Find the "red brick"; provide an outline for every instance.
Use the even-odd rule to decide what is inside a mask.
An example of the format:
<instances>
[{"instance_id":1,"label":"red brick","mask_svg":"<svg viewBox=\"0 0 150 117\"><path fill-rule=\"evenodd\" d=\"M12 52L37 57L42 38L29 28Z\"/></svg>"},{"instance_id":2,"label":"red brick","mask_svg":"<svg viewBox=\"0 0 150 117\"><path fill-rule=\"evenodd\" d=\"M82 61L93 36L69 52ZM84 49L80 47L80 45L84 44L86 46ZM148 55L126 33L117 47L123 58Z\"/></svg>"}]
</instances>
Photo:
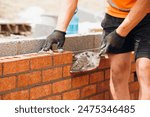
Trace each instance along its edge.
<instances>
[{"instance_id":1,"label":"red brick","mask_svg":"<svg viewBox=\"0 0 150 117\"><path fill-rule=\"evenodd\" d=\"M59 68L47 69L49 70L42 71L43 78L43 82L45 82L58 79L61 78L62 78L62 69L60 66Z\"/></svg>"},{"instance_id":2,"label":"red brick","mask_svg":"<svg viewBox=\"0 0 150 117\"><path fill-rule=\"evenodd\" d=\"M44 99L45 100L61 100L61 95L54 95L56 96L51 96Z\"/></svg>"},{"instance_id":3,"label":"red brick","mask_svg":"<svg viewBox=\"0 0 150 117\"><path fill-rule=\"evenodd\" d=\"M104 79L104 72L97 72L90 74L90 83L94 83L97 82L105 80Z\"/></svg>"},{"instance_id":4,"label":"red brick","mask_svg":"<svg viewBox=\"0 0 150 117\"><path fill-rule=\"evenodd\" d=\"M71 76L70 71L71 66L70 65L68 66L64 66L63 69L63 77L67 77Z\"/></svg>"},{"instance_id":5,"label":"red brick","mask_svg":"<svg viewBox=\"0 0 150 117\"><path fill-rule=\"evenodd\" d=\"M3 65L4 66L3 70L3 74L5 75L15 73L27 71L29 70L29 60L27 59L22 59L14 58L16 59L9 60L4 62Z\"/></svg>"},{"instance_id":6,"label":"red brick","mask_svg":"<svg viewBox=\"0 0 150 117\"><path fill-rule=\"evenodd\" d=\"M129 84L129 88L130 92L133 92L139 90L139 84L136 80L136 82L133 82Z\"/></svg>"},{"instance_id":7,"label":"red brick","mask_svg":"<svg viewBox=\"0 0 150 117\"><path fill-rule=\"evenodd\" d=\"M32 57L30 61L31 63L30 62L31 66L31 69L35 69L46 68L50 66L52 66L52 56L43 54L35 57Z\"/></svg>"},{"instance_id":8,"label":"red brick","mask_svg":"<svg viewBox=\"0 0 150 117\"><path fill-rule=\"evenodd\" d=\"M55 66L64 64L68 64L72 63L72 52L63 52L65 53L60 54L62 53L55 53L53 57L54 65Z\"/></svg>"},{"instance_id":9,"label":"red brick","mask_svg":"<svg viewBox=\"0 0 150 117\"><path fill-rule=\"evenodd\" d=\"M2 75L2 63L0 63L0 78Z\"/></svg>"},{"instance_id":10,"label":"red brick","mask_svg":"<svg viewBox=\"0 0 150 117\"><path fill-rule=\"evenodd\" d=\"M13 89L16 87L16 78L17 77L13 76L12 77L0 78L0 92Z\"/></svg>"},{"instance_id":11,"label":"red brick","mask_svg":"<svg viewBox=\"0 0 150 117\"><path fill-rule=\"evenodd\" d=\"M134 82L134 73L131 73L129 79L129 83L132 82Z\"/></svg>"},{"instance_id":12,"label":"red brick","mask_svg":"<svg viewBox=\"0 0 150 117\"><path fill-rule=\"evenodd\" d=\"M98 94L89 98L89 100L104 100L105 98L104 97L104 93L100 93L102 94Z\"/></svg>"},{"instance_id":13,"label":"red brick","mask_svg":"<svg viewBox=\"0 0 150 117\"><path fill-rule=\"evenodd\" d=\"M39 72L35 72L24 74L22 74L18 76L18 87L23 87L28 86L33 84L37 84L41 82L41 72L37 71Z\"/></svg>"},{"instance_id":14,"label":"red brick","mask_svg":"<svg viewBox=\"0 0 150 117\"><path fill-rule=\"evenodd\" d=\"M84 87L81 91L81 96L82 98L92 95L96 93L96 85L91 85Z\"/></svg>"},{"instance_id":15,"label":"red brick","mask_svg":"<svg viewBox=\"0 0 150 117\"><path fill-rule=\"evenodd\" d=\"M110 69L106 69L108 70L105 70L105 80L110 79Z\"/></svg>"},{"instance_id":16,"label":"red brick","mask_svg":"<svg viewBox=\"0 0 150 117\"><path fill-rule=\"evenodd\" d=\"M110 68L110 64L109 59L102 58L100 61L99 69L101 69Z\"/></svg>"},{"instance_id":17,"label":"red brick","mask_svg":"<svg viewBox=\"0 0 150 117\"><path fill-rule=\"evenodd\" d=\"M27 90L22 90L24 91L12 92L13 93L3 95L3 99L6 100L28 100L29 98L29 91Z\"/></svg>"},{"instance_id":18,"label":"red brick","mask_svg":"<svg viewBox=\"0 0 150 117\"><path fill-rule=\"evenodd\" d=\"M0 96L0 100L2 100L2 96Z\"/></svg>"},{"instance_id":19,"label":"red brick","mask_svg":"<svg viewBox=\"0 0 150 117\"><path fill-rule=\"evenodd\" d=\"M135 62L135 56L133 51L130 56L131 60L131 62Z\"/></svg>"},{"instance_id":20,"label":"red brick","mask_svg":"<svg viewBox=\"0 0 150 117\"><path fill-rule=\"evenodd\" d=\"M77 78L72 78L72 88L75 88L87 85L88 83L89 85L89 75L84 75L86 76L75 77Z\"/></svg>"},{"instance_id":21,"label":"red brick","mask_svg":"<svg viewBox=\"0 0 150 117\"><path fill-rule=\"evenodd\" d=\"M131 100L138 100L139 98L139 92L137 91L132 93L131 94Z\"/></svg>"},{"instance_id":22,"label":"red brick","mask_svg":"<svg viewBox=\"0 0 150 117\"><path fill-rule=\"evenodd\" d=\"M57 82L53 84L53 93L57 93L65 91L70 89L71 87L71 79L67 80L65 80Z\"/></svg>"},{"instance_id":23,"label":"red brick","mask_svg":"<svg viewBox=\"0 0 150 117\"><path fill-rule=\"evenodd\" d=\"M103 94L105 94L105 100L110 100L110 95L111 95L109 91L107 91Z\"/></svg>"},{"instance_id":24,"label":"red brick","mask_svg":"<svg viewBox=\"0 0 150 117\"><path fill-rule=\"evenodd\" d=\"M63 93L63 100L75 100L79 99L80 95L80 90L74 90L72 91L68 91L70 92Z\"/></svg>"},{"instance_id":25,"label":"red brick","mask_svg":"<svg viewBox=\"0 0 150 117\"><path fill-rule=\"evenodd\" d=\"M35 87L30 89L30 99L36 99L46 96L51 95L52 91L51 93L51 84L47 84L49 85L44 85Z\"/></svg>"},{"instance_id":26,"label":"red brick","mask_svg":"<svg viewBox=\"0 0 150 117\"><path fill-rule=\"evenodd\" d=\"M135 63L132 63L131 66L131 73L132 73L136 71L136 67Z\"/></svg>"},{"instance_id":27,"label":"red brick","mask_svg":"<svg viewBox=\"0 0 150 117\"><path fill-rule=\"evenodd\" d=\"M110 96L110 100L114 100L111 94Z\"/></svg>"},{"instance_id":28,"label":"red brick","mask_svg":"<svg viewBox=\"0 0 150 117\"><path fill-rule=\"evenodd\" d=\"M98 85L98 92L102 92L110 90L109 89L109 80L103 82L99 84Z\"/></svg>"}]
</instances>

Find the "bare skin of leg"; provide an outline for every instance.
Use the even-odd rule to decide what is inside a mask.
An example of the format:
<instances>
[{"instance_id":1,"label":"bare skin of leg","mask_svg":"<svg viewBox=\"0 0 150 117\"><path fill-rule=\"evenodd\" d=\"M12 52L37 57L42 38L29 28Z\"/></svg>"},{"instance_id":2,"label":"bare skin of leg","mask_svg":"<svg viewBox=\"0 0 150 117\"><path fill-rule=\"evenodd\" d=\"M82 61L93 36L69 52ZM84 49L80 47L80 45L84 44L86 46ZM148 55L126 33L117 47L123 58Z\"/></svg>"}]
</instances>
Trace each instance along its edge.
<instances>
[{"instance_id":1,"label":"bare skin of leg","mask_svg":"<svg viewBox=\"0 0 150 117\"><path fill-rule=\"evenodd\" d=\"M130 76L131 62L130 57L130 53L125 53L121 54L109 54L110 62L111 69L110 70L110 88L113 98L113 99L118 100L129 100L130 98L129 90L128 85L128 81Z\"/></svg>"},{"instance_id":2,"label":"bare skin of leg","mask_svg":"<svg viewBox=\"0 0 150 117\"><path fill-rule=\"evenodd\" d=\"M150 100L150 59L146 58L140 58L136 60L136 69L138 77L140 88L139 95L139 99L142 100Z\"/></svg>"}]
</instances>

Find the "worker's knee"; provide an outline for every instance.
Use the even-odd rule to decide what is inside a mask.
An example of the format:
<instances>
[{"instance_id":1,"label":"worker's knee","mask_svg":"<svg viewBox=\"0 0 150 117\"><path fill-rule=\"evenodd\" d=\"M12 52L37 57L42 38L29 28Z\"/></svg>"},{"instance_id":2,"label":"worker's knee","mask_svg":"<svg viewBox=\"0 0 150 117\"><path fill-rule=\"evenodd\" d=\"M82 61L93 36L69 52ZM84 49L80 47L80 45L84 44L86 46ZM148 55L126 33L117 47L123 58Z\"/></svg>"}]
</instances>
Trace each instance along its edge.
<instances>
[{"instance_id":1,"label":"worker's knee","mask_svg":"<svg viewBox=\"0 0 150 117\"><path fill-rule=\"evenodd\" d=\"M123 54L111 55L110 56L111 70L114 75L120 74L124 72L129 71L131 66L130 53L125 53L127 54Z\"/></svg>"},{"instance_id":2,"label":"worker's knee","mask_svg":"<svg viewBox=\"0 0 150 117\"><path fill-rule=\"evenodd\" d=\"M128 62L120 62L122 63L117 63L116 66L111 67L111 76L112 82L116 84L117 85L124 83L126 83L128 80L129 75L130 71L130 66Z\"/></svg>"},{"instance_id":3,"label":"worker's knee","mask_svg":"<svg viewBox=\"0 0 150 117\"><path fill-rule=\"evenodd\" d=\"M140 83L142 83L142 85L143 85L150 88L150 60L145 58L141 59L140 59L136 61L136 69Z\"/></svg>"},{"instance_id":4,"label":"worker's knee","mask_svg":"<svg viewBox=\"0 0 150 117\"><path fill-rule=\"evenodd\" d=\"M136 70L138 73L139 77L145 76L146 74L145 73L149 71L150 67L150 65L137 63L136 66Z\"/></svg>"},{"instance_id":5,"label":"worker's knee","mask_svg":"<svg viewBox=\"0 0 150 117\"><path fill-rule=\"evenodd\" d=\"M116 85L119 85L119 83L123 83L127 81L130 73L131 64L130 59L130 53L126 53L124 54L110 55L111 71L110 69L111 73L111 80L113 81L110 81Z\"/></svg>"}]
</instances>

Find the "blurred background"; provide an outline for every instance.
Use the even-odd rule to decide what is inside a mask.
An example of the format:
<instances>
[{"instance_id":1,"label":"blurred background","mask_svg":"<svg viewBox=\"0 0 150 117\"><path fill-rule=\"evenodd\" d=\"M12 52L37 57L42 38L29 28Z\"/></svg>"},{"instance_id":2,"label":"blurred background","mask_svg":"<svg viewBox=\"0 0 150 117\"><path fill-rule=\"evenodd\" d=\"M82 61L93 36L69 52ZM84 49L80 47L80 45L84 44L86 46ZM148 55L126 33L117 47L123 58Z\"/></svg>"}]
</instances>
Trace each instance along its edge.
<instances>
[{"instance_id":1,"label":"blurred background","mask_svg":"<svg viewBox=\"0 0 150 117\"><path fill-rule=\"evenodd\" d=\"M54 15L58 15L60 6L60 2L63 0L0 0L0 18L13 19L16 17L17 17L18 13L20 13L22 11L26 10L27 8L35 6L40 8L44 10L46 13ZM79 0L79 8L83 8L90 11L91 12L96 13L100 13L104 12L105 6L105 0Z\"/></svg>"},{"instance_id":2,"label":"blurred background","mask_svg":"<svg viewBox=\"0 0 150 117\"><path fill-rule=\"evenodd\" d=\"M30 23L32 31L32 37L37 37L46 36L52 32L56 25L57 19L57 17L59 13L60 3L64 0L0 0L0 23L6 23L4 24L13 23ZM101 30L101 28L100 24L103 18L105 10L106 0L79 0L78 8L79 26L78 32L81 33L85 33L93 31L97 31L96 32ZM7 27L9 30L10 25L9 27ZM4 30L6 29L5 27Z\"/></svg>"}]
</instances>

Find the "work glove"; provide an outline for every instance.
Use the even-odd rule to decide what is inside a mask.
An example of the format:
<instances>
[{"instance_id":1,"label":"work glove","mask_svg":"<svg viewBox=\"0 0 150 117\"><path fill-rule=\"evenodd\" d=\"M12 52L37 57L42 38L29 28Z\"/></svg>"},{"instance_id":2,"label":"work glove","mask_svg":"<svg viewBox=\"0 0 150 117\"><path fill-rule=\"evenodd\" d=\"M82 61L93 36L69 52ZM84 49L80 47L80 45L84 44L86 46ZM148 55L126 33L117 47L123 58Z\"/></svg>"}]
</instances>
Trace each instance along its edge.
<instances>
[{"instance_id":1,"label":"work glove","mask_svg":"<svg viewBox=\"0 0 150 117\"><path fill-rule=\"evenodd\" d=\"M120 49L123 45L125 41L125 37L120 36L116 31L116 30L112 32L105 37L104 38L100 48L100 55L103 55L109 52L109 47L113 47L117 49Z\"/></svg>"},{"instance_id":2,"label":"work glove","mask_svg":"<svg viewBox=\"0 0 150 117\"><path fill-rule=\"evenodd\" d=\"M60 49L64 50L62 49L65 41L65 37L66 33L58 30L54 30L54 32L50 35L48 36L43 47L42 46L42 51L47 51L52 50L52 46L53 44L57 44L57 49L60 50Z\"/></svg>"}]
</instances>

